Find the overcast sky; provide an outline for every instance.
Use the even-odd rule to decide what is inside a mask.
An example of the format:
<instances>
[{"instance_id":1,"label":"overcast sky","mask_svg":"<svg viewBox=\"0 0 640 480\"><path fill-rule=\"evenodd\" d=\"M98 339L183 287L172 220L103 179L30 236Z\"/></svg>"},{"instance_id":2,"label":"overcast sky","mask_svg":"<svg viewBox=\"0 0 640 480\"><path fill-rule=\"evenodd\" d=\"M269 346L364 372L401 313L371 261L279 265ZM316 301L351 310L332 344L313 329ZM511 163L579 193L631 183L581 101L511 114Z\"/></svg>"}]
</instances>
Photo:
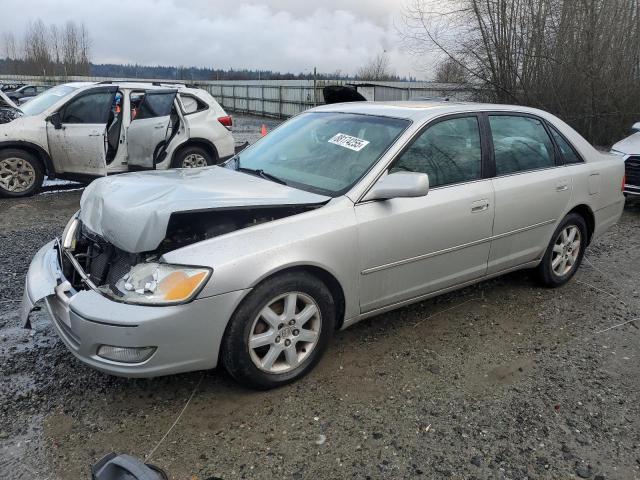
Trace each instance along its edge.
<instances>
[{"instance_id":1,"label":"overcast sky","mask_svg":"<svg viewBox=\"0 0 640 480\"><path fill-rule=\"evenodd\" d=\"M97 63L128 63L245 68L297 72L311 71L315 65L322 72L340 71L351 73L377 53L386 49L394 69L401 75L425 76L423 64L400 50L398 30L402 0L221 0L0 0L0 33L12 32L21 39L26 22L40 18L46 23L63 23L68 20L86 23L92 40L92 60Z\"/></svg>"}]
</instances>

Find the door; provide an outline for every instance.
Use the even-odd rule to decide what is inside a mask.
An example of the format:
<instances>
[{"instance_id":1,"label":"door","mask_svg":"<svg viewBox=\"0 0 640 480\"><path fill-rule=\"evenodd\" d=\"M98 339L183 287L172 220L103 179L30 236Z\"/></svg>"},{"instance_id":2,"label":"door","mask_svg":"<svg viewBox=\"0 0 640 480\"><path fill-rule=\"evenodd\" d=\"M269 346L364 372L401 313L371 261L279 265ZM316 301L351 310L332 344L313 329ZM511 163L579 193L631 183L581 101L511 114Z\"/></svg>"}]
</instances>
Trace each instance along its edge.
<instances>
[{"instance_id":1,"label":"door","mask_svg":"<svg viewBox=\"0 0 640 480\"><path fill-rule=\"evenodd\" d=\"M355 206L359 232L361 307L363 313L408 300L481 277L486 273L494 213L493 190L491 179L483 179L483 166L486 162L487 148L482 148L479 118L473 115L444 118L427 127L395 160L389 171L416 171L429 174L430 190L426 196L417 198L400 198L362 203Z\"/></svg>"},{"instance_id":2,"label":"door","mask_svg":"<svg viewBox=\"0 0 640 480\"><path fill-rule=\"evenodd\" d=\"M567 208L571 197L572 181L569 170L559 164L553 142L542 120L532 116L496 114L488 115L494 154L496 175L493 181L495 196L495 219L488 273L494 273L530 262L543 255L554 230Z\"/></svg>"},{"instance_id":3,"label":"door","mask_svg":"<svg viewBox=\"0 0 640 480\"><path fill-rule=\"evenodd\" d=\"M128 165L148 169L154 169L157 158L161 155L167 141L171 134L171 117L177 90L147 90L136 112L135 118L132 118L127 130Z\"/></svg>"},{"instance_id":4,"label":"door","mask_svg":"<svg viewBox=\"0 0 640 480\"><path fill-rule=\"evenodd\" d=\"M105 86L84 91L75 96L70 100L52 117L58 119L47 121L47 135L50 155L57 171L92 176L101 176L106 175L106 127L110 117L117 87L113 86Z\"/></svg>"}]
</instances>

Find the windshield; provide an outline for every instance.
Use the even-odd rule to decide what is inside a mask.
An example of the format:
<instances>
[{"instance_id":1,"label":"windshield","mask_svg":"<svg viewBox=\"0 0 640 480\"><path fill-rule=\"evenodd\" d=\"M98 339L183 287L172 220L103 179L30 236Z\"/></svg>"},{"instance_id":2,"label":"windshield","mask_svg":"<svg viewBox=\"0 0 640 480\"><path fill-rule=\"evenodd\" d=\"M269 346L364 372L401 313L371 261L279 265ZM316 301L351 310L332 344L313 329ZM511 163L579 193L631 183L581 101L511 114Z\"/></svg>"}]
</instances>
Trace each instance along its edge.
<instances>
[{"instance_id":1,"label":"windshield","mask_svg":"<svg viewBox=\"0 0 640 480\"><path fill-rule=\"evenodd\" d=\"M295 117L228 162L226 167L248 172L254 172L263 177L272 179L300 189L331 196L339 196L349 190L376 162L410 124L409 120L368 115L325 112L311 112Z\"/></svg>"},{"instance_id":2,"label":"windshield","mask_svg":"<svg viewBox=\"0 0 640 480\"><path fill-rule=\"evenodd\" d=\"M28 102L24 104L21 108L25 115L37 115L41 113L64 97L77 90L79 87L67 85L60 85L47 90L34 97Z\"/></svg>"}]
</instances>

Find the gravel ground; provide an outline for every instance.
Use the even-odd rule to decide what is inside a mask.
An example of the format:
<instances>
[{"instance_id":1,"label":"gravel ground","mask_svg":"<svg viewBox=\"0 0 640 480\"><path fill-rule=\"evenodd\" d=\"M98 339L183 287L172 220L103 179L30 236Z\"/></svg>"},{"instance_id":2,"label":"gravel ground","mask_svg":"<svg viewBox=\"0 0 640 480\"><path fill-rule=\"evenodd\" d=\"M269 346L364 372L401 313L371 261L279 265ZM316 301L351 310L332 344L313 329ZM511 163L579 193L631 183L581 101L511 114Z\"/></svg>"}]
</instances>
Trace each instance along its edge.
<instances>
[{"instance_id":1,"label":"gravel ground","mask_svg":"<svg viewBox=\"0 0 640 480\"><path fill-rule=\"evenodd\" d=\"M640 316L640 205L628 205L619 224L588 249L587 260L571 283L557 291L539 287L527 272L516 273L367 320L337 335L322 362L303 380L275 391L255 392L239 388L222 369L144 380L115 378L92 370L76 361L57 338L43 312L34 313L34 331L19 329L18 307L29 259L39 246L60 233L67 218L78 208L79 191L51 193L20 201L0 200L0 479L89 479L89 466L111 450L143 457L153 451L151 462L166 469L172 479L256 478L316 479L320 478L587 479L640 479L640 321L615 327ZM192 395L192 400L170 435L158 445Z\"/></svg>"}]
</instances>

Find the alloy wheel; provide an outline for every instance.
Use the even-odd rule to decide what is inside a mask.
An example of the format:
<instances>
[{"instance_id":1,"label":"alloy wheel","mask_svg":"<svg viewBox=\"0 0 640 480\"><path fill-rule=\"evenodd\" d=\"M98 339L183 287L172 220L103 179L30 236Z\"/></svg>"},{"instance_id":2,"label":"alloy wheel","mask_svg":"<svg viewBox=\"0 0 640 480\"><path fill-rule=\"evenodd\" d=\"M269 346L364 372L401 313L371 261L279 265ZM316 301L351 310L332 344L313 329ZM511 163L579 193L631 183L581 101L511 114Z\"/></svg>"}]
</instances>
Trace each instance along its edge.
<instances>
[{"instance_id":1,"label":"alloy wheel","mask_svg":"<svg viewBox=\"0 0 640 480\"><path fill-rule=\"evenodd\" d=\"M0 160L0 186L8 192L17 193L21 193L27 191L32 188L36 179L36 173L34 168L31 163L21 158L14 157L11 157Z\"/></svg>"},{"instance_id":2,"label":"alloy wheel","mask_svg":"<svg viewBox=\"0 0 640 480\"><path fill-rule=\"evenodd\" d=\"M552 253L551 264L552 270L556 275L561 277L567 275L573 268L579 256L581 247L581 235L577 226L573 225L567 225L559 234L554 244Z\"/></svg>"},{"instance_id":3,"label":"alloy wheel","mask_svg":"<svg viewBox=\"0 0 640 480\"><path fill-rule=\"evenodd\" d=\"M261 370L271 373L279 374L288 372L299 366L311 353L319 341L322 321L319 306L310 296L300 292L290 292L274 298L267 303L254 320L252 324L248 341L250 356L255 366Z\"/></svg>"},{"instance_id":4,"label":"alloy wheel","mask_svg":"<svg viewBox=\"0 0 640 480\"><path fill-rule=\"evenodd\" d=\"M182 168L194 168L203 167L207 166L207 161L205 157L201 155L196 153L192 153L184 157L182 163Z\"/></svg>"}]
</instances>

